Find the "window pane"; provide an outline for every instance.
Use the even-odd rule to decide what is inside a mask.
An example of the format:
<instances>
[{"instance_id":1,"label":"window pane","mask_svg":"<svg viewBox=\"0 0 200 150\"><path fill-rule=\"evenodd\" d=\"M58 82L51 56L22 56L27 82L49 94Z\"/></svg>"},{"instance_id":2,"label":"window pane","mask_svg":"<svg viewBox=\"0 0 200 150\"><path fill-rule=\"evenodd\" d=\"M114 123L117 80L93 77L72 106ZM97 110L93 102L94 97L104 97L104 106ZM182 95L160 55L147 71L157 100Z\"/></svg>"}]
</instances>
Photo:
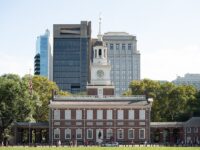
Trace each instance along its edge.
<instances>
[{"instance_id":1,"label":"window pane","mask_svg":"<svg viewBox=\"0 0 200 150\"><path fill-rule=\"evenodd\" d=\"M134 110L129 110L128 117L129 120L134 120Z\"/></svg>"},{"instance_id":2,"label":"window pane","mask_svg":"<svg viewBox=\"0 0 200 150\"><path fill-rule=\"evenodd\" d=\"M124 114L123 110L118 110L117 113L118 111L117 115L117 119L122 120L124 119Z\"/></svg>"},{"instance_id":3,"label":"window pane","mask_svg":"<svg viewBox=\"0 0 200 150\"><path fill-rule=\"evenodd\" d=\"M145 110L139 110L139 119L141 120L145 120Z\"/></svg>"},{"instance_id":4,"label":"window pane","mask_svg":"<svg viewBox=\"0 0 200 150\"><path fill-rule=\"evenodd\" d=\"M106 133L106 138L109 139L113 138L113 130L111 129L107 129L106 131L107 135Z\"/></svg>"},{"instance_id":5,"label":"window pane","mask_svg":"<svg viewBox=\"0 0 200 150\"><path fill-rule=\"evenodd\" d=\"M77 139L81 139L82 137L82 129L76 129L76 137Z\"/></svg>"},{"instance_id":6,"label":"window pane","mask_svg":"<svg viewBox=\"0 0 200 150\"><path fill-rule=\"evenodd\" d=\"M81 120L82 118L82 110L76 110L76 119Z\"/></svg>"},{"instance_id":7,"label":"window pane","mask_svg":"<svg viewBox=\"0 0 200 150\"><path fill-rule=\"evenodd\" d=\"M58 128L54 129L54 139L60 139L60 130L61 129Z\"/></svg>"},{"instance_id":8,"label":"window pane","mask_svg":"<svg viewBox=\"0 0 200 150\"><path fill-rule=\"evenodd\" d=\"M107 119L112 119L112 110L107 110Z\"/></svg>"},{"instance_id":9,"label":"window pane","mask_svg":"<svg viewBox=\"0 0 200 150\"><path fill-rule=\"evenodd\" d=\"M70 120L71 118L71 110L65 110L65 120Z\"/></svg>"},{"instance_id":10,"label":"window pane","mask_svg":"<svg viewBox=\"0 0 200 150\"><path fill-rule=\"evenodd\" d=\"M87 118L88 120L92 120L93 118L93 110L87 110Z\"/></svg>"},{"instance_id":11,"label":"window pane","mask_svg":"<svg viewBox=\"0 0 200 150\"><path fill-rule=\"evenodd\" d=\"M102 118L103 120L103 110L97 110L97 119L101 120Z\"/></svg>"},{"instance_id":12,"label":"window pane","mask_svg":"<svg viewBox=\"0 0 200 150\"><path fill-rule=\"evenodd\" d=\"M144 139L145 137L145 129L140 129L139 132L139 137L140 139Z\"/></svg>"},{"instance_id":13,"label":"window pane","mask_svg":"<svg viewBox=\"0 0 200 150\"><path fill-rule=\"evenodd\" d=\"M128 138L130 139L134 139L134 129L129 129L128 132Z\"/></svg>"},{"instance_id":14,"label":"window pane","mask_svg":"<svg viewBox=\"0 0 200 150\"><path fill-rule=\"evenodd\" d=\"M65 129L65 139L71 139L71 129Z\"/></svg>"},{"instance_id":15,"label":"window pane","mask_svg":"<svg viewBox=\"0 0 200 150\"><path fill-rule=\"evenodd\" d=\"M124 130L122 129L118 129L117 131L117 135L118 139L123 139L124 137Z\"/></svg>"},{"instance_id":16,"label":"window pane","mask_svg":"<svg viewBox=\"0 0 200 150\"><path fill-rule=\"evenodd\" d=\"M87 129L87 139L93 139L93 129Z\"/></svg>"},{"instance_id":17,"label":"window pane","mask_svg":"<svg viewBox=\"0 0 200 150\"><path fill-rule=\"evenodd\" d=\"M54 110L54 120L60 120L60 110Z\"/></svg>"}]
</instances>

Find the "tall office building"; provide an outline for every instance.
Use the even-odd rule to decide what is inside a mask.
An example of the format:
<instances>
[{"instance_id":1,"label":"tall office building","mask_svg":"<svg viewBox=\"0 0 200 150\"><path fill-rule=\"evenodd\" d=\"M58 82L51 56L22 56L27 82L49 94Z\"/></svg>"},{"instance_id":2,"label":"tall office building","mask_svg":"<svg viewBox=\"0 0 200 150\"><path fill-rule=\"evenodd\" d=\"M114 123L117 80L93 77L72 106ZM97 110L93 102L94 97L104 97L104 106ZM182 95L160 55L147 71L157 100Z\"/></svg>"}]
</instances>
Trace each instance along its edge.
<instances>
[{"instance_id":1,"label":"tall office building","mask_svg":"<svg viewBox=\"0 0 200 150\"><path fill-rule=\"evenodd\" d=\"M200 89L200 74L192 74L188 73L183 76L185 77L182 77L178 76L175 80L171 81L175 84L180 85L191 85L195 86L199 91Z\"/></svg>"},{"instance_id":2,"label":"tall office building","mask_svg":"<svg viewBox=\"0 0 200 150\"><path fill-rule=\"evenodd\" d=\"M107 43L106 44L108 48L108 57L111 63L111 81L114 83L115 87L115 93L116 95L120 95L129 88L129 83L133 80L140 80L140 53L137 49L137 43L136 36L134 36L124 32L107 32L109 33L105 33L103 37L103 41Z\"/></svg>"},{"instance_id":3,"label":"tall office building","mask_svg":"<svg viewBox=\"0 0 200 150\"><path fill-rule=\"evenodd\" d=\"M53 27L53 41L54 45L53 54L54 55L53 60L53 81L57 83L57 84L61 90L68 91L72 93L80 92L81 91L85 91L88 80L89 56L91 44L91 22L83 21L82 20L80 24L55 24Z\"/></svg>"},{"instance_id":4,"label":"tall office building","mask_svg":"<svg viewBox=\"0 0 200 150\"><path fill-rule=\"evenodd\" d=\"M50 44L49 39L50 33L48 29L45 32L45 34L37 37L36 46L36 54L34 58L35 63L34 64L34 73L35 75L39 75L44 76L51 80L52 80L52 57Z\"/></svg>"}]
</instances>

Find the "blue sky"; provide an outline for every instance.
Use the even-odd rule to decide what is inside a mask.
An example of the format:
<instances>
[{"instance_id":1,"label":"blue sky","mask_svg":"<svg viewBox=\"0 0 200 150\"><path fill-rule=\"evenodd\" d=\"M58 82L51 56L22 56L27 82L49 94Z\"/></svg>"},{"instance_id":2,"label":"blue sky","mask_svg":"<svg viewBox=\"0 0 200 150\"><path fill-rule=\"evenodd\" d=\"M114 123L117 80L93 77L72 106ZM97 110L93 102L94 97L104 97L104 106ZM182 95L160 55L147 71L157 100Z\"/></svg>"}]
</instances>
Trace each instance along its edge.
<instances>
[{"instance_id":1,"label":"blue sky","mask_svg":"<svg viewBox=\"0 0 200 150\"><path fill-rule=\"evenodd\" d=\"M183 76L186 73L200 73L199 67L200 63L200 0L122 0L70 0L0 0L0 75L7 73L16 73L22 76L25 74L29 73L29 68L33 69L35 51L36 37L44 33L46 28L50 30L52 38L52 30L53 24L73 24L80 23L81 20L88 20L92 21L92 36L96 37L98 30L98 21L99 13L102 12L102 32L115 31L124 31L137 36L138 44L138 50L140 50L141 56L141 78L148 78L156 80L171 80L175 79L177 75Z\"/></svg>"}]
</instances>

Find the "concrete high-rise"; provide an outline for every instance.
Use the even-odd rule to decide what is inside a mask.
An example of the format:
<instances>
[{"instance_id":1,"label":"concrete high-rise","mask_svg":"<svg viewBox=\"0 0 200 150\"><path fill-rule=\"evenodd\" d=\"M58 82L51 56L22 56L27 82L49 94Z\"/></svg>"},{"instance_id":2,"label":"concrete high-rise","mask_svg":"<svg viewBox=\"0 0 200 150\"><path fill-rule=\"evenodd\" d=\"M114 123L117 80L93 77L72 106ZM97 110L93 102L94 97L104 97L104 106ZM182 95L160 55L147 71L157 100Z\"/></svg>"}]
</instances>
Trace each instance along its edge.
<instances>
[{"instance_id":1,"label":"concrete high-rise","mask_svg":"<svg viewBox=\"0 0 200 150\"><path fill-rule=\"evenodd\" d=\"M115 87L115 93L116 95L120 95L125 91L128 89L130 81L135 80L140 80L140 53L137 49L137 43L136 36L134 36L124 32L107 32L109 33L105 33L103 37L103 41L107 43L106 44L108 48L108 57L110 61L111 65L111 81L114 83Z\"/></svg>"},{"instance_id":2,"label":"concrete high-rise","mask_svg":"<svg viewBox=\"0 0 200 150\"><path fill-rule=\"evenodd\" d=\"M200 74L194 74L188 73L183 76L185 77L181 77L179 76L174 80L172 82L177 85L192 85L198 89L199 91L200 89Z\"/></svg>"},{"instance_id":3,"label":"concrete high-rise","mask_svg":"<svg viewBox=\"0 0 200 150\"><path fill-rule=\"evenodd\" d=\"M89 56L91 44L91 22L83 21L82 20L80 24L55 24L53 27L53 41L54 45L53 52L54 57L53 58L53 81L57 83L57 84L61 90L68 91L72 93L76 93L81 91L85 91L88 80L89 66Z\"/></svg>"},{"instance_id":4,"label":"concrete high-rise","mask_svg":"<svg viewBox=\"0 0 200 150\"><path fill-rule=\"evenodd\" d=\"M52 57L50 44L49 39L50 33L48 29L45 32L45 34L37 37L36 44L36 54L34 58L34 73L35 75L39 75L44 76L51 80L52 80Z\"/></svg>"}]
</instances>

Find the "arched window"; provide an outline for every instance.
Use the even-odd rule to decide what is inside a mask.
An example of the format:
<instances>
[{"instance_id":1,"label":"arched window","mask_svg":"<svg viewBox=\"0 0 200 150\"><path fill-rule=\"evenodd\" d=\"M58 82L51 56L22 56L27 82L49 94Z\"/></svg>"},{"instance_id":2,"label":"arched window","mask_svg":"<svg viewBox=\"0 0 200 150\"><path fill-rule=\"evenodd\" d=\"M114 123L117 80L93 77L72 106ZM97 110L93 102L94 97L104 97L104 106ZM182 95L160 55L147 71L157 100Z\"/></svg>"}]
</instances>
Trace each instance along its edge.
<instances>
[{"instance_id":1,"label":"arched window","mask_svg":"<svg viewBox=\"0 0 200 150\"><path fill-rule=\"evenodd\" d=\"M101 59L102 55L102 51L103 50L99 49L99 56Z\"/></svg>"}]
</instances>

